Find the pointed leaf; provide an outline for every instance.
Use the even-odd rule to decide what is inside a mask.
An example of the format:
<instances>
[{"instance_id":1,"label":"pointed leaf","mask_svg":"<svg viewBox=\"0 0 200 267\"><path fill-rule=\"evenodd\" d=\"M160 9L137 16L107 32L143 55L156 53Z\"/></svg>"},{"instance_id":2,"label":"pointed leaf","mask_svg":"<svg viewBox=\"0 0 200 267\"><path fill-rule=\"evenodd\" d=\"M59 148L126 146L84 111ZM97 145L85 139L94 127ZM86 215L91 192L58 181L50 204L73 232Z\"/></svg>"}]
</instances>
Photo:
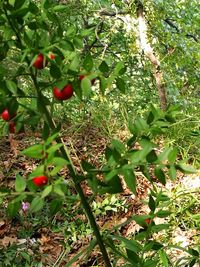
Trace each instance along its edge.
<instances>
[{"instance_id":1,"label":"pointed leaf","mask_svg":"<svg viewBox=\"0 0 200 267\"><path fill-rule=\"evenodd\" d=\"M17 174L16 177L15 184L15 188L16 192L21 192L25 190L26 186L26 182L23 177L19 174Z\"/></svg>"},{"instance_id":2,"label":"pointed leaf","mask_svg":"<svg viewBox=\"0 0 200 267\"><path fill-rule=\"evenodd\" d=\"M39 198L38 196L34 198L31 203L30 209L32 212L36 212L42 209L44 205L44 201L40 196Z\"/></svg>"},{"instance_id":3,"label":"pointed leaf","mask_svg":"<svg viewBox=\"0 0 200 267\"><path fill-rule=\"evenodd\" d=\"M165 175L163 171L160 167L156 167L154 171L154 173L157 179L164 185L166 184L166 179Z\"/></svg>"}]
</instances>

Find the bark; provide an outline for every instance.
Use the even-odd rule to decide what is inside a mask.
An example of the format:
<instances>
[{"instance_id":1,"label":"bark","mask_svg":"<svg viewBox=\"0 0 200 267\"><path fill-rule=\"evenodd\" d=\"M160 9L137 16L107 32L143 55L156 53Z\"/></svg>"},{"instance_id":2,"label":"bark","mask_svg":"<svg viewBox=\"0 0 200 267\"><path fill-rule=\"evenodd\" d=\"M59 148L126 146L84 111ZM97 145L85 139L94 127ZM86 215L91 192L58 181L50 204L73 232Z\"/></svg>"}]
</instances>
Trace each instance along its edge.
<instances>
[{"instance_id":1,"label":"bark","mask_svg":"<svg viewBox=\"0 0 200 267\"><path fill-rule=\"evenodd\" d=\"M140 2L136 0L137 10L138 25L140 42L141 47L144 52L144 53L148 59L149 59L153 66L153 71L158 91L158 95L159 95L161 109L166 110L167 106L167 96L166 89L163 77L163 74L160 67L160 63L151 46L148 40L147 35L147 26L144 15L144 10L143 6Z\"/></svg>"}]
</instances>

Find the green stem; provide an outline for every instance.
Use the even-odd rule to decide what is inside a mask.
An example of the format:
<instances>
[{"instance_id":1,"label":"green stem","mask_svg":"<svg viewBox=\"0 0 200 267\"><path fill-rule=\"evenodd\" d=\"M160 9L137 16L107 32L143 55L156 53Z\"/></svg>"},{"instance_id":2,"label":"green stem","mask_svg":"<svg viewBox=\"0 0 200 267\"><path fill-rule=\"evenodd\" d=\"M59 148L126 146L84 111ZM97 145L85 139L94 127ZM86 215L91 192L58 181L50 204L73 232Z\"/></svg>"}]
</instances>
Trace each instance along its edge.
<instances>
[{"instance_id":1,"label":"green stem","mask_svg":"<svg viewBox=\"0 0 200 267\"><path fill-rule=\"evenodd\" d=\"M66 147L63 142L62 138L58 136L57 141L63 143L63 145L60 149L62 156L67 160L68 164L68 168L73 181L75 186L75 188L80 197L82 205L84 209L89 221L95 235L102 254L105 264L106 267L110 267L112 266L109 259L104 243L94 217L90 206L88 203L81 186L77 181L77 175L75 169L68 151ZM45 105L41 105L42 110L44 114L51 129L54 130L56 129L56 126L49 112L49 111ZM36 76L32 73L32 75L31 76L35 87L37 91L38 98L42 100L42 94L37 84Z\"/></svg>"}]
</instances>

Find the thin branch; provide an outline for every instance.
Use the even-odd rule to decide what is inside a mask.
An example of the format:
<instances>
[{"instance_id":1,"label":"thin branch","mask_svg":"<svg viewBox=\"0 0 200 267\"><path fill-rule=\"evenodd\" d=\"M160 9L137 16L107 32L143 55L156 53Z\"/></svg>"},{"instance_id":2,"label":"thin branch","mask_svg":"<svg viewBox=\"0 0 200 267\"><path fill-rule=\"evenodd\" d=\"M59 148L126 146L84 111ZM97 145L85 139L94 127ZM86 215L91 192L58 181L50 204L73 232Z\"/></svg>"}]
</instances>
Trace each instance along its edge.
<instances>
[{"instance_id":1,"label":"thin branch","mask_svg":"<svg viewBox=\"0 0 200 267\"><path fill-rule=\"evenodd\" d=\"M168 19L164 19L165 24L166 23L171 27L176 30L176 33L181 33L181 31L178 27L178 26L175 25L175 24L171 19L167 18ZM188 33L184 35L187 36L185 37L191 38L197 42L199 42L198 38L194 35L190 33Z\"/></svg>"},{"instance_id":2,"label":"thin branch","mask_svg":"<svg viewBox=\"0 0 200 267\"><path fill-rule=\"evenodd\" d=\"M99 13L101 17L102 16L107 16L114 17L118 15L126 15L130 13L127 11L118 11L116 12L112 11L114 12L110 12L108 11L104 10Z\"/></svg>"}]
</instances>

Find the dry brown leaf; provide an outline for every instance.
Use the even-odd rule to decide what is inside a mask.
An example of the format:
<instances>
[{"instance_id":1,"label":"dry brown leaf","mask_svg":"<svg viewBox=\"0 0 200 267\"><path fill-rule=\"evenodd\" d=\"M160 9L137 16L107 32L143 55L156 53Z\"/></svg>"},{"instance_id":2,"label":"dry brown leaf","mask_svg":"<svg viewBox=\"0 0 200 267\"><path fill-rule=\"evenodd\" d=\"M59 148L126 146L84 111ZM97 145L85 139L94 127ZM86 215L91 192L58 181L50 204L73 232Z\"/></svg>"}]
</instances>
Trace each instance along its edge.
<instances>
[{"instance_id":1,"label":"dry brown leaf","mask_svg":"<svg viewBox=\"0 0 200 267\"><path fill-rule=\"evenodd\" d=\"M5 246L3 247L8 247L8 246L13 244L16 243L17 243L17 237L11 237L7 236L2 239L0 239L0 245Z\"/></svg>"}]
</instances>

